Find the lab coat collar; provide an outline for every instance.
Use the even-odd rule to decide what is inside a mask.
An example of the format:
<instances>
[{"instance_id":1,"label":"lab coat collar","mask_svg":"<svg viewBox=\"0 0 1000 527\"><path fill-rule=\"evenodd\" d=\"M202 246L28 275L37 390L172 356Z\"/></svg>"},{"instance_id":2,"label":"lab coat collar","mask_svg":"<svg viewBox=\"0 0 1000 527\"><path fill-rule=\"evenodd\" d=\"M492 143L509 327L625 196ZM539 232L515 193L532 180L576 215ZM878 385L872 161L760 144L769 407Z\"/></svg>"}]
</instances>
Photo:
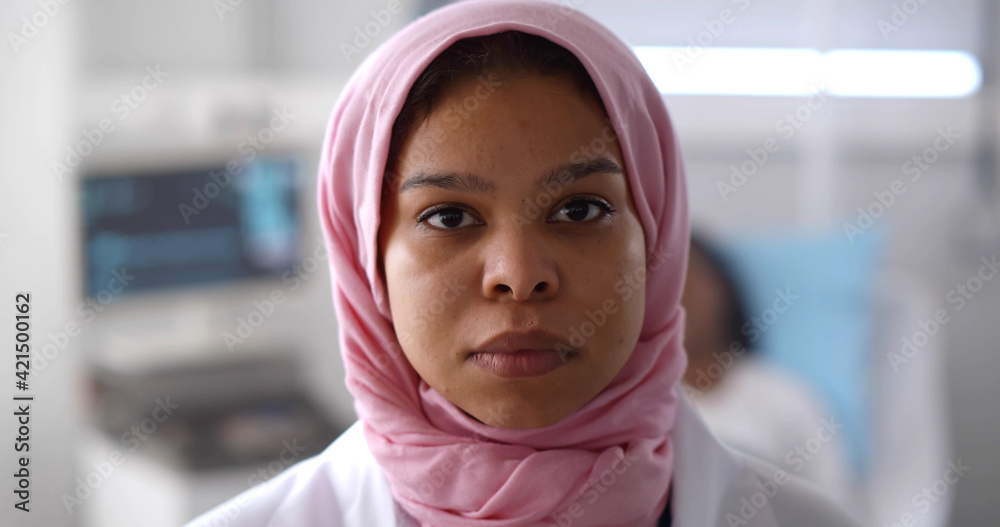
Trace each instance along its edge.
<instances>
[{"instance_id":1,"label":"lab coat collar","mask_svg":"<svg viewBox=\"0 0 1000 527\"><path fill-rule=\"evenodd\" d=\"M761 507L753 495L763 492L762 482L755 471L748 466L743 455L722 444L710 431L683 389L676 388L679 400L673 429L671 433L675 454L671 506L673 525L678 527L743 525L748 526L777 526L770 498Z\"/></svg>"}]
</instances>

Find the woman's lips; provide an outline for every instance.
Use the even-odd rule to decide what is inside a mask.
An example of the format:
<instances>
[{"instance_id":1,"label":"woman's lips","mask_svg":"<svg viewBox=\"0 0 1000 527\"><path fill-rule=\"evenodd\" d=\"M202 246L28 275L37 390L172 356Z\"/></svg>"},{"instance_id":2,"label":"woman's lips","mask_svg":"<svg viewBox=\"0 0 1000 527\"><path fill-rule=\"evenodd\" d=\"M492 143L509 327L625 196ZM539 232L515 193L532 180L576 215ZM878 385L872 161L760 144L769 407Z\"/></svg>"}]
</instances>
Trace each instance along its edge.
<instances>
[{"instance_id":1,"label":"woman's lips","mask_svg":"<svg viewBox=\"0 0 1000 527\"><path fill-rule=\"evenodd\" d=\"M471 351L467 358L479 367L500 377L507 378L526 378L544 375L560 367L579 352L558 335L538 327L527 332L508 331L500 333L488 339Z\"/></svg>"},{"instance_id":2,"label":"woman's lips","mask_svg":"<svg viewBox=\"0 0 1000 527\"><path fill-rule=\"evenodd\" d=\"M478 352L470 355L468 359L478 366L498 376L506 378L526 378L544 375L564 365L574 354L552 350L530 350L526 349L513 352Z\"/></svg>"}]
</instances>

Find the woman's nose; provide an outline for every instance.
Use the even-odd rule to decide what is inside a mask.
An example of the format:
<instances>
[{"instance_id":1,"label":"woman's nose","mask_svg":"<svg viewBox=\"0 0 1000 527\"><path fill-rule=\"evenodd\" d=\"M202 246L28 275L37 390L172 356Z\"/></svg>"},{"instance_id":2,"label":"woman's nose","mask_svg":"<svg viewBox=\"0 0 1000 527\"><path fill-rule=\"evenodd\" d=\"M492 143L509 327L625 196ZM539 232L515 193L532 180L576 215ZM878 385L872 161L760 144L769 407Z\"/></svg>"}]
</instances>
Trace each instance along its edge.
<instances>
[{"instance_id":1,"label":"woman's nose","mask_svg":"<svg viewBox=\"0 0 1000 527\"><path fill-rule=\"evenodd\" d=\"M510 225L497 229L494 240L484 246L484 275L483 280L484 296L492 300L498 300L507 297L517 301L550 299L558 292L559 280L554 251L549 243L541 236L526 229L519 229L511 221Z\"/></svg>"}]
</instances>

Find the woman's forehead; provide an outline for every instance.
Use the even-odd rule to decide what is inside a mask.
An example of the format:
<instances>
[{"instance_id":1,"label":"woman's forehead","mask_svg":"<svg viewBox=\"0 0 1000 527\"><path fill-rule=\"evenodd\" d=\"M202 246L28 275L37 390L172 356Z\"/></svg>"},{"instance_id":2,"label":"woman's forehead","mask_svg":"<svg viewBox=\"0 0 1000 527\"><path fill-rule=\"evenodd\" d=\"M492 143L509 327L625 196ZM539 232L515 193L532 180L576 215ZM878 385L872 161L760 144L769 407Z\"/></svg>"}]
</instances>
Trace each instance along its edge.
<instances>
[{"instance_id":1,"label":"woman's forehead","mask_svg":"<svg viewBox=\"0 0 1000 527\"><path fill-rule=\"evenodd\" d=\"M409 172L446 165L451 170L466 170L492 163L509 164L523 160L576 161L603 156L615 159L621 156L615 132L602 107L580 93L566 80L537 76L503 83L493 92L485 92L472 85L449 91L420 124L407 135L400 150L400 172Z\"/></svg>"}]
</instances>

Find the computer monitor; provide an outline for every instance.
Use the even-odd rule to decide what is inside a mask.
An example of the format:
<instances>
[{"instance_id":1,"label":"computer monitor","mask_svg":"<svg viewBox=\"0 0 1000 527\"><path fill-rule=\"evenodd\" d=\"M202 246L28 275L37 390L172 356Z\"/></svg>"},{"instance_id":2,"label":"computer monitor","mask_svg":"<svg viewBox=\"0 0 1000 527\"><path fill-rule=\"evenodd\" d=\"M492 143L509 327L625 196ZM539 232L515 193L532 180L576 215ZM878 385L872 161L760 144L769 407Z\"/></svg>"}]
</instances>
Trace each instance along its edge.
<instances>
[{"instance_id":1,"label":"computer monitor","mask_svg":"<svg viewBox=\"0 0 1000 527\"><path fill-rule=\"evenodd\" d=\"M109 288L118 296L281 275L291 269L298 259L300 247L299 182L299 164L294 158L276 157L187 169L134 170L115 173L90 173L81 178L80 193L83 233L84 294L89 297L124 279L126 285Z\"/></svg>"}]
</instances>

